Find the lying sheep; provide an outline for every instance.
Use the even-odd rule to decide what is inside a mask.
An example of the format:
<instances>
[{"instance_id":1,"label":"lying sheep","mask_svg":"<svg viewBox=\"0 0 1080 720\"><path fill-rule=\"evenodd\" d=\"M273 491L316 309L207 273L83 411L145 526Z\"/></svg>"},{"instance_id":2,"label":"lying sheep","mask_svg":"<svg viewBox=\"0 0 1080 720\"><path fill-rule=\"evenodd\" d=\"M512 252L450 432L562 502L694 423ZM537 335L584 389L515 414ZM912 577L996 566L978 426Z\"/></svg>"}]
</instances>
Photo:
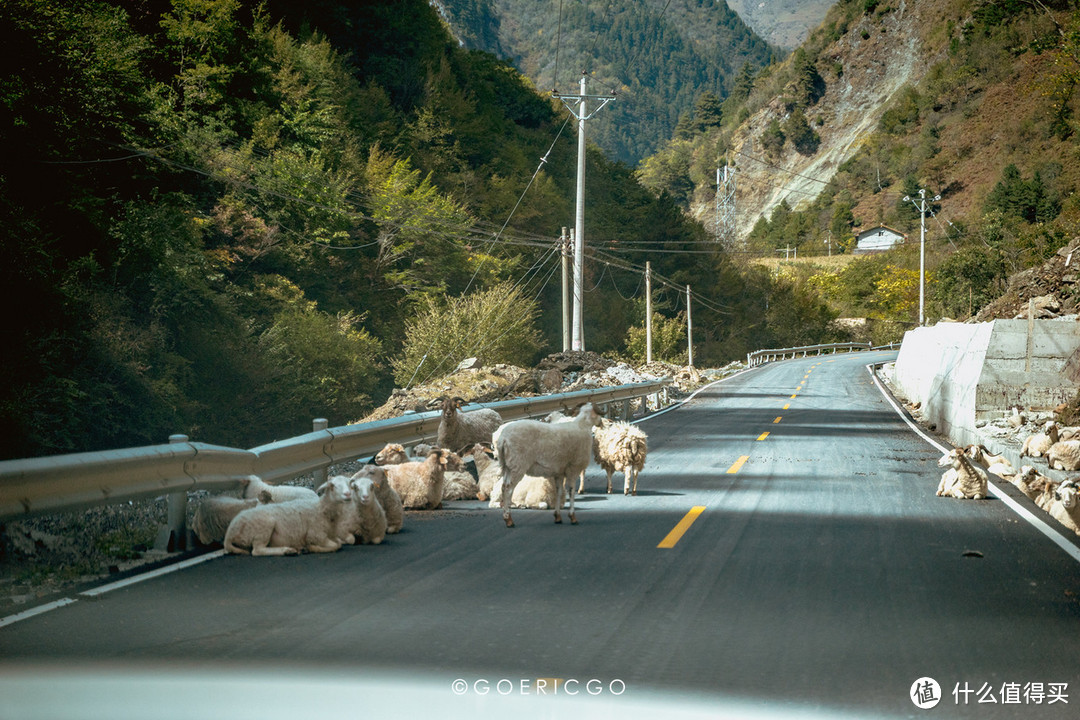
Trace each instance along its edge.
<instances>
[{"instance_id":1,"label":"lying sheep","mask_svg":"<svg viewBox=\"0 0 1080 720\"><path fill-rule=\"evenodd\" d=\"M966 453L971 460L987 466L987 472L1003 477L1014 475L1016 471L1008 460L1002 455L992 455L985 446L980 444L973 444L966 447Z\"/></svg>"},{"instance_id":2,"label":"lying sheep","mask_svg":"<svg viewBox=\"0 0 1080 720\"><path fill-rule=\"evenodd\" d=\"M493 498L493 490L500 477L500 470L498 464L489 453L490 449L480 444L475 444L472 449L472 454L478 475L478 483L477 498L482 501Z\"/></svg>"},{"instance_id":3,"label":"lying sheep","mask_svg":"<svg viewBox=\"0 0 1080 720\"><path fill-rule=\"evenodd\" d=\"M1075 480L1071 479L1060 483L1053 493L1054 499L1047 510L1055 519L1075 533L1080 534L1080 504L1078 496L1080 491Z\"/></svg>"},{"instance_id":4,"label":"lying sheep","mask_svg":"<svg viewBox=\"0 0 1080 720\"><path fill-rule=\"evenodd\" d=\"M576 417L571 421L551 424L530 420L520 420L507 423L499 427L493 436L503 484L501 506L506 527L514 527L510 511L513 489L525 475L545 476L553 478L557 491L554 513L556 523L562 523L561 512L564 496L569 495L569 515L571 523L576 524L574 496L576 478L589 464L592 446L592 427L600 425L601 417L590 402L580 406Z\"/></svg>"},{"instance_id":5,"label":"lying sheep","mask_svg":"<svg viewBox=\"0 0 1080 720\"><path fill-rule=\"evenodd\" d=\"M631 477L633 481L632 492L636 497L638 474L643 469L647 453L647 436L638 426L622 421L613 422L605 419L600 426L593 428L593 457L607 473L607 493L612 493L612 476L615 471L625 472L624 495L631 495ZM584 491L584 470L580 479L579 493Z\"/></svg>"},{"instance_id":6,"label":"lying sheep","mask_svg":"<svg viewBox=\"0 0 1080 720\"><path fill-rule=\"evenodd\" d=\"M540 476L525 475L514 488L511 497L511 508L536 509L553 509L557 500L557 493L555 483L552 478ZM488 507L501 507L502 499L502 481L500 477L494 485Z\"/></svg>"},{"instance_id":7,"label":"lying sheep","mask_svg":"<svg viewBox=\"0 0 1080 720\"><path fill-rule=\"evenodd\" d=\"M260 493L267 492L270 503L279 503L302 499L312 500L317 497L316 492L307 487L284 485L270 485L257 476L252 475L242 482L243 486L242 498L260 498Z\"/></svg>"},{"instance_id":8,"label":"lying sheep","mask_svg":"<svg viewBox=\"0 0 1080 720\"><path fill-rule=\"evenodd\" d=\"M386 535L388 526L386 514L377 497L374 485L370 477L353 478L337 476L348 484L352 491L352 502L348 504L346 512L339 529L339 539L346 544L380 544Z\"/></svg>"},{"instance_id":9,"label":"lying sheep","mask_svg":"<svg viewBox=\"0 0 1080 720\"><path fill-rule=\"evenodd\" d=\"M397 443L388 443L374 456L374 464L381 466L404 463L413 459L410 456L402 445Z\"/></svg>"},{"instance_id":10,"label":"lying sheep","mask_svg":"<svg viewBox=\"0 0 1080 720\"><path fill-rule=\"evenodd\" d=\"M936 493L937 496L952 497L959 499L986 499L988 492L988 482L986 472L972 465L963 449L955 448L942 456L938 463L938 467L950 467L943 474Z\"/></svg>"},{"instance_id":11,"label":"lying sheep","mask_svg":"<svg viewBox=\"0 0 1080 720\"><path fill-rule=\"evenodd\" d=\"M1010 482L1020 490L1027 497L1034 500L1045 491L1047 483L1053 483L1049 479L1039 475L1033 466L1027 465L1023 465L1017 473L1010 478Z\"/></svg>"},{"instance_id":12,"label":"lying sheep","mask_svg":"<svg viewBox=\"0 0 1080 720\"><path fill-rule=\"evenodd\" d=\"M342 546L340 524L346 514L347 506L352 500L351 488L344 478L336 477L329 480L319 489L321 494L312 499L300 499L281 503L261 504L241 512L230 523L224 539L224 547L229 553L260 555L295 555L305 550L311 552L335 552Z\"/></svg>"},{"instance_id":13,"label":"lying sheep","mask_svg":"<svg viewBox=\"0 0 1080 720\"><path fill-rule=\"evenodd\" d=\"M373 465L366 465L354 474L351 479L361 479L365 478L371 481L376 496L385 514L387 521L387 534L394 534L399 532L403 525L403 504L401 498L389 482L384 468Z\"/></svg>"},{"instance_id":14,"label":"lying sheep","mask_svg":"<svg viewBox=\"0 0 1080 720\"><path fill-rule=\"evenodd\" d=\"M443 500L451 501L456 500L475 499L478 495L477 480L465 469L464 460L456 453L451 453L448 459L444 476ZM397 465L414 460L400 444L392 443L387 445L375 456L375 463L380 466ZM435 447L423 443L417 445L415 450L424 452L425 459Z\"/></svg>"},{"instance_id":15,"label":"lying sheep","mask_svg":"<svg viewBox=\"0 0 1080 720\"><path fill-rule=\"evenodd\" d=\"M443 399L442 414L437 435L436 446L458 452L463 452L474 443L491 443L493 432L502 424L502 419L497 411L487 408L482 408L465 412L459 410L464 401L461 397Z\"/></svg>"},{"instance_id":16,"label":"lying sheep","mask_svg":"<svg viewBox=\"0 0 1080 720\"><path fill-rule=\"evenodd\" d=\"M384 469L390 484L399 495L404 507L410 509L436 509L441 507L447 466L451 461L451 452L444 449L436 449L431 452L423 462L412 461L395 465L388 465Z\"/></svg>"},{"instance_id":17,"label":"lying sheep","mask_svg":"<svg viewBox=\"0 0 1080 720\"><path fill-rule=\"evenodd\" d=\"M1080 469L1080 440L1061 440L1051 445L1046 454L1050 469L1073 471Z\"/></svg>"},{"instance_id":18,"label":"lying sheep","mask_svg":"<svg viewBox=\"0 0 1080 720\"><path fill-rule=\"evenodd\" d=\"M192 522L192 529L202 545L213 545L223 543L229 524L242 511L256 506L261 501L257 498L249 498L245 499L224 495L214 495L203 498L199 503L195 511Z\"/></svg>"},{"instance_id":19,"label":"lying sheep","mask_svg":"<svg viewBox=\"0 0 1080 720\"><path fill-rule=\"evenodd\" d=\"M1059 441L1059 433L1057 424L1052 420L1048 420L1045 425L1043 432L1038 433L1028 436L1023 442L1020 453L1020 458L1026 455L1034 457L1040 457L1047 453L1051 446Z\"/></svg>"}]
</instances>

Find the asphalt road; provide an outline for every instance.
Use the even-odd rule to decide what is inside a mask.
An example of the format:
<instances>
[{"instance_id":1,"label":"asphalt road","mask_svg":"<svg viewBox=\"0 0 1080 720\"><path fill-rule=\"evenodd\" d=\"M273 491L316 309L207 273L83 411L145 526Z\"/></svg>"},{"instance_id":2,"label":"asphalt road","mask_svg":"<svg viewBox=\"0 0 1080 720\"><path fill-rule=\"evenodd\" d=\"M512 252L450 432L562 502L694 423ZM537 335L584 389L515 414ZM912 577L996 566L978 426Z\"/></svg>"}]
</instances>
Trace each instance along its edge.
<instances>
[{"instance_id":1,"label":"asphalt road","mask_svg":"<svg viewBox=\"0 0 1080 720\"><path fill-rule=\"evenodd\" d=\"M935 497L940 452L910 430L878 391L864 365L896 354L862 353L791 360L759 368L711 386L682 407L642 422L651 447L637 497L603 494L604 473L590 469L576 524L554 525L549 511L514 511L517 528L505 529L498 512L477 502L452 504L449 510L408 514L404 531L382 545L290 558L224 557L97 596L0 628L0 718L5 696L27 717L75 702L82 718L90 707L113 719L150 701L166 718L175 695L190 718L192 709L236 695L228 716L291 716L281 696L325 695L318 681L295 689L296 678L333 677L338 698L353 701L359 683L363 708L417 706L445 717L523 710L548 717L565 704L571 715L750 716L1047 718L1074 717L1080 700L1080 564L998 499L963 501ZM924 712L908 696L917 678L936 679L941 703ZM162 678L183 678L165 691ZM560 698L536 698L551 687ZM65 686L72 698L48 692Z\"/></svg>"}]
</instances>

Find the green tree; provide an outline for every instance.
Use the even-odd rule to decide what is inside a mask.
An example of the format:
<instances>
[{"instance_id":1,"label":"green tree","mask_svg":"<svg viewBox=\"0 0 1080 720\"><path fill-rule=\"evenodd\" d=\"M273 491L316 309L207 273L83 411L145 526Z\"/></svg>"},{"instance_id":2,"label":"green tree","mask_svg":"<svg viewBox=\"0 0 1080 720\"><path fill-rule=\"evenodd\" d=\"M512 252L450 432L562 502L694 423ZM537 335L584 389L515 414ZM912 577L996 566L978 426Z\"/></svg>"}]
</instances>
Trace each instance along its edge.
<instances>
[{"instance_id":1,"label":"green tree","mask_svg":"<svg viewBox=\"0 0 1080 720\"><path fill-rule=\"evenodd\" d=\"M416 313L406 323L404 345L400 354L392 360L395 380L403 386L450 373L462 359L473 356L479 357L484 364L506 363L528 366L543 343L536 325L539 309L536 301L524 295L521 288L504 282L491 288L456 297L426 297L419 303Z\"/></svg>"}]
</instances>

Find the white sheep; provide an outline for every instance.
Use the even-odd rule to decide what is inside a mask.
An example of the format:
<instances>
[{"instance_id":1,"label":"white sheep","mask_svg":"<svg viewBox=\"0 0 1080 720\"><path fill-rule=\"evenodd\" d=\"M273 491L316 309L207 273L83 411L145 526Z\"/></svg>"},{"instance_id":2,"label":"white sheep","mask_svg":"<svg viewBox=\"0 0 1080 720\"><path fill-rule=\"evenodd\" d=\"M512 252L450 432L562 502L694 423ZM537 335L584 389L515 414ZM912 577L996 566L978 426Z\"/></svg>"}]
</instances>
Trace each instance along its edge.
<instances>
[{"instance_id":1,"label":"white sheep","mask_svg":"<svg viewBox=\"0 0 1080 720\"><path fill-rule=\"evenodd\" d=\"M338 476L349 485L352 491L352 502L348 504L345 516L339 525L339 539L346 544L381 544L386 534L388 525L386 514L377 497L374 485L370 477L353 478Z\"/></svg>"},{"instance_id":2,"label":"white sheep","mask_svg":"<svg viewBox=\"0 0 1080 720\"><path fill-rule=\"evenodd\" d=\"M451 453L448 459L444 476L443 500L454 500L475 499L478 495L477 481L470 473L466 471L464 461L457 453ZM402 445L395 443L389 443L375 457L375 464L381 466L396 465L416 460L406 452ZM435 447L424 443L416 445L413 450L424 453L420 456L426 458Z\"/></svg>"},{"instance_id":3,"label":"white sheep","mask_svg":"<svg viewBox=\"0 0 1080 720\"><path fill-rule=\"evenodd\" d=\"M1059 430L1057 424L1052 420L1048 420L1045 425L1043 432L1038 433L1028 436L1023 442L1020 453L1020 458L1026 455L1034 457L1040 457L1047 453L1051 446L1059 441Z\"/></svg>"},{"instance_id":4,"label":"white sheep","mask_svg":"<svg viewBox=\"0 0 1080 720\"><path fill-rule=\"evenodd\" d=\"M539 509L541 510L554 508L557 500L557 493L555 483L552 478L540 476L525 475L514 488L511 497L511 508ZM495 483L492 491L489 506L494 508L501 507L502 499L502 481L500 477Z\"/></svg>"},{"instance_id":5,"label":"white sheep","mask_svg":"<svg viewBox=\"0 0 1080 720\"><path fill-rule=\"evenodd\" d=\"M610 421L605 419L600 426L592 428L593 440L593 457L607 473L607 493L612 493L612 474L617 471L625 472L624 495L631 495L631 479L633 480L632 493L636 497L638 474L643 469L647 453L647 436L638 426L622 421ZM584 491L584 470L580 478L579 493Z\"/></svg>"},{"instance_id":6,"label":"white sheep","mask_svg":"<svg viewBox=\"0 0 1080 720\"><path fill-rule=\"evenodd\" d=\"M490 449L480 444L475 444L472 449L472 454L478 475L478 481L477 498L482 501L495 497L493 493L494 488L498 481L501 473L497 462L488 453Z\"/></svg>"},{"instance_id":7,"label":"white sheep","mask_svg":"<svg viewBox=\"0 0 1080 720\"><path fill-rule=\"evenodd\" d=\"M260 493L267 492L270 503L279 503L302 499L312 500L317 497L316 492L307 487L284 485L270 485L257 476L252 475L241 482L243 486L242 498L260 498Z\"/></svg>"},{"instance_id":8,"label":"white sheep","mask_svg":"<svg viewBox=\"0 0 1080 720\"><path fill-rule=\"evenodd\" d=\"M1002 455L992 455L984 445L978 444L968 445L965 451L969 458L981 464L986 465L987 472L1003 477L1014 475L1016 471L1008 460Z\"/></svg>"},{"instance_id":9,"label":"white sheep","mask_svg":"<svg viewBox=\"0 0 1080 720\"><path fill-rule=\"evenodd\" d=\"M192 521L192 529L198 538L200 543L204 545L221 544L225 537L227 529L234 517L244 510L254 507L260 502L258 498L243 499L225 495L212 495L202 499L196 508Z\"/></svg>"},{"instance_id":10,"label":"white sheep","mask_svg":"<svg viewBox=\"0 0 1080 720\"><path fill-rule=\"evenodd\" d=\"M405 508L412 509L436 509L441 507L447 466L451 461L451 452L445 449L437 449L432 451L424 461L420 462L415 461L385 466L385 472L390 484L399 495Z\"/></svg>"},{"instance_id":11,"label":"white sheep","mask_svg":"<svg viewBox=\"0 0 1080 720\"><path fill-rule=\"evenodd\" d=\"M550 477L554 480L557 490L554 512L556 523L562 523L561 512L564 496L569 495L569 516L572 524L576 524L575 502L575 483L578 475L589 465L592 446L592 427L599 425L602 418L590 402L579 407L577 415L572 421L550 424L532 420L516 420L499 427L493 437L503 482L501 507L506 527L514 527L510 511L513 489L526 474Z\"/></svg>"},{"instance_id":12,"label":"white sheep","mask_svg":"<svg viewBox=\"0 0 1080 720\"><path fill-rule=\"evenodd\" d=\"M348 483L342 477L334 477L320 487L321 494L314 499L299 499L281 503L261 504L241 512L230 523L224 539L224 547L229 553L250 554L258 556L299 554L303 550L314 552L335 552L341 547L340 521L345 517L347 506L352 500L352 492Z\"/></svg>"},{"instance_id":13,"label":"white sheep","mask_svg":"<svg viewBox=\"0 0 1080 720\"><path fill-rule=\"evenodd\" d=\"M374 464L381 466L404 463L413 459L401 444L395 443L388 443L374 456Z\"/></svg>"},{"instance_id":14,"label":"white sheep","mask_svg":"<svg viewBox=\"0 0 1080 720\"><path fill-rule=\"evenodd\" d=\"M367 478L371 481L377 498L387 518L387 534L396 534L402 529L404 516L402 499L391 485L388 479L384 468L373 465L366 465L354 474L351 479Z\"/></svg>"},{"instance_id":15,"label":"white sheep","mask_svg":"<svg viewBox=\"0 0 1080 720\"><path fill-rule=\"evenodd\" d=\"M1053 492L1053 501L1047 509L1050 514L1063 525L1080 535L1080 504L1078 495L1080 491L1075 480L1070 479L1061 482Z\"/></svg>"},{"instance_id":16,"label":"white sheep","mask_svg":"<svg viewBox=\"0 0 1080 720\"><path fill-rule=\"evenodd\" d=\"M972 465L963 449L955 448L942 456L938 463L938 467L950 467L943 474L936 493L937 496L952 497L959 499L986 499L988 492L988 482L986 472Z\"/></svg>"},{"instance_id":17,"label":"white sheep","mask_svg":"<svg viewBox=\"0 0 1080 720\"><path fill-rule=\"evenodd\" d=\"M1080 469L1080 440L1061 440L1051 445L1046 454L1050 469L1073 471Z\"/></svg>"},{"instance_id":18,"label":"white sheep","mask_svg":"<svg viewBox=\"0 0 1080 720\"><path fill-rule=\"evenodd\" d=\"M492 433L502 424L502 419L498 412L489 408L482 408L465 412L459 410L464 401L461 397L443 399L442 414L438 430L436 446L458 452L463 452L474 443L492 443Z\"/></svg>"},{"instance_id":19,"label":"white sheep","mask_svg":"<svg viewBox=\"0 0 1080 720\"><path fill-rule=\"evenodd\" d=\"M1010 482L1021 491L1024 495L1033 500L1045 489L1035 483L1040 481L1044 483L1047 479L1039 475L1033 466L1027 465L1023 465L1017 473L1010 478Z\"/></svg>"}]
</instances>

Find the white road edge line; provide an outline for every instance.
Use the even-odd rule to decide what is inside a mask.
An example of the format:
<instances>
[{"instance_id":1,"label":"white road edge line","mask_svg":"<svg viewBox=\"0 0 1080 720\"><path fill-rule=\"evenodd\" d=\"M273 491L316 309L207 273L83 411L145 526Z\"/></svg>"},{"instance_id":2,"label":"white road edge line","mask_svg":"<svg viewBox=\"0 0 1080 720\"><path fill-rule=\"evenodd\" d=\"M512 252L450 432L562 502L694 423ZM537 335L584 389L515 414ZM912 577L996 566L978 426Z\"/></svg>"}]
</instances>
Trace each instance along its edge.
<instances>
[{"instance_id":1,"label":"white road edge line","mask_svg":"<svg viewBox=\"0 0 1080 720\"><path fill-rule=\"evenodd\" d=\"M79 597L94 598L108 592L132 585L147 580L191 567L198 564L224 556L227 552L222 549L134 576L129 578L104 585L77 594L75 598L62 598L0 619L0 628L77 602Z\"/></svg>"},{"instance_id":2,"label":"white road edge line","mask_svg":"<svg viewBox=\"0 0 1080 720\"><path fill-rule=\"evenodd\" d=\"M1080 562L1080 548L1069 542L1043 520L1032 513L999 488L992 480L988 480L989 489L994 496L1062 549L1075 560ZM936 441L910 420L885 389L873 369L874 364L869 364L865 366L882 396L893 408L894 410L915 433L944 454L950 450Z\"/></svg>"},{"instance_id":3,"label":"white road edge line","mask_svg":"<svg viewBox=\"0 0 1080 720\"><path fill-rule=\"evenodd\" d=\"M125 579L104 585L79 593L79 596L94 597L144 581L194 566L210 560L216 559L225 555L226 551L222 549L160 568Z\"/></svg>"},{"instance_id":4,"label":"white road edge line","mask_svg":"<svg viewBox=\"0 0 1080 720\"><path fill-rule=\"evenodd\" d=\"M50 602L6 617L0 618L0 627L4 627L15 623L76 602L76 600L69 598L62 598L62 599Z\"/></svg>"}]
</instances>

